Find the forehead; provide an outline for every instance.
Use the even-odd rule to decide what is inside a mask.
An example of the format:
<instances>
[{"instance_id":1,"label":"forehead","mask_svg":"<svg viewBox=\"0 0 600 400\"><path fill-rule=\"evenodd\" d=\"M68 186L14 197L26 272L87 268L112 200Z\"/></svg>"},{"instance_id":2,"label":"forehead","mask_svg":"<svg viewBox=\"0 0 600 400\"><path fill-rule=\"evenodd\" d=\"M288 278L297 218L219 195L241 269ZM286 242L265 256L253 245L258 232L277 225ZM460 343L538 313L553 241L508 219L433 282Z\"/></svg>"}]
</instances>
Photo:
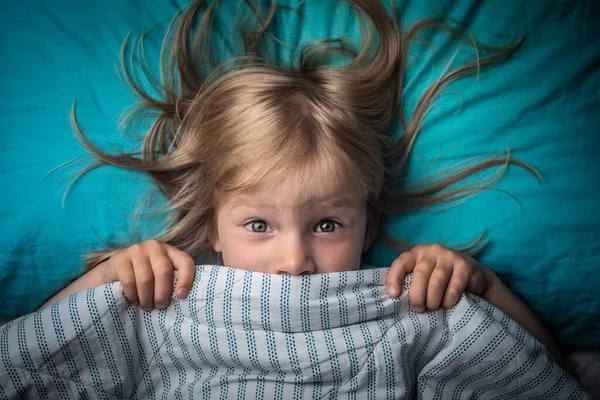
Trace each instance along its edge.
<instances>
[{"instance_id":1,"label":"forehead","mask_svg":"<svg viewBox=\"0 0 600 400\"><path fill-rule=\"evenodd\" d=\"M318 185L308 184L302 187L296 186L292 179L274 185L270 187L260 188L253 191L238 194L232 198L232 202L238 205L256 206L278 208L282 207L294 209L301 208L307 209L315 206L328 208L332 207L337 208L355 208L361 204L362 197L354 193L348 193L343 185L337 185L333 184L328 188L323 188Z\"/></svg>"},{"instance_id":2,"label":"forehead","mask_svg":"<svg viewBox=\"0 0 600 400\"><path fill-rule=\"evenodd\" d=\"M352 181L350 173L340 165L325 162L318 165L282 169L277 173L272 173L266 176L255 170L249 170L240 177L244 184L245 190L237 191L233 197L235 202L246 201L256 202L267 204L276 200L300 207L304 207L319 203L325 203L334 206L359 205L365 197L360 185Z\"/></svg>"}]
</instances>

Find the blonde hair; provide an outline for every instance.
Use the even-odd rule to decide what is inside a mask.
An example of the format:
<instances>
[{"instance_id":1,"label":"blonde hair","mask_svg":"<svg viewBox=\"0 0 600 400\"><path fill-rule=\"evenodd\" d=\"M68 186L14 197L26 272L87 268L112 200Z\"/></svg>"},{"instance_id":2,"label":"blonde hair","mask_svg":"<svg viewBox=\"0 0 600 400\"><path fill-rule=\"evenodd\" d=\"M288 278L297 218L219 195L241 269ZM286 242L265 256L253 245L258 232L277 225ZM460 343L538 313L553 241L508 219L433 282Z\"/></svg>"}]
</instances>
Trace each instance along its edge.
<instances>
[{"instance_id":1,"label":"blonde hair","mask_svg":"<svg viewBox=\"0 0 600 400\"><path fill-rule=\"evenodd\" d=\"M85 171L106 164L149 173L175 212L159 239L196 257L209 249L216 232L216 207L227 193L249 190L275 183L299 169L307 170L308 177L324 165L328 171L344 171L340 179L347 179L357 185L355 189L368 200L370 207L386 214L404 212L422 206L460 198L474 193L473 188L439 192L465 177L491 167L513 163L534 171L528 164L508 158L488 160L447 177L418 192L411 191L404 186L411 151L425 115L436 95L450 82L481 70L508 57L519 44L485 49L491 55L474 61L446 74L428 88L408 121L402 114L403 73L411 40L422 30L433 27L443 29L458 37L464 36L460 31L436 18L422 20L401 34L395 18L395 8L392 3L392 19L380 2L372 0L349 0L349 4L357 13L363 35L360 49L356 51L345 38L327 39L310 43L302 48L298 67L277 65L267 56L262 39L271 33L268 27L278 7L273 0L264 15L258 11L262 8L248 0L244 0L256 18L258 29L243 31L244 47L240 54L219 65L210 60L210 27L217 1L208 5L192 38L193 27L203 2L198 0L173 20L165 38L161 55L161 83L162 99L155 98L143 90L136 76L123 64L126 79L143 101L137 111L155 110L157 116L146 136L139 154L108 154L98 149L84 137L73 116L74 130L81 141L98 162ZM88 254L86 266L92 266L113 255L115 249ZM391 139L390 125L399 116L404 132L397 142ZM333 53L352 57L344 66L333 67L329 62ZM396 243L387 234L381 238L391 244ZM125 60L125 42L121 56Z\"/></svg>"}]
</instances>

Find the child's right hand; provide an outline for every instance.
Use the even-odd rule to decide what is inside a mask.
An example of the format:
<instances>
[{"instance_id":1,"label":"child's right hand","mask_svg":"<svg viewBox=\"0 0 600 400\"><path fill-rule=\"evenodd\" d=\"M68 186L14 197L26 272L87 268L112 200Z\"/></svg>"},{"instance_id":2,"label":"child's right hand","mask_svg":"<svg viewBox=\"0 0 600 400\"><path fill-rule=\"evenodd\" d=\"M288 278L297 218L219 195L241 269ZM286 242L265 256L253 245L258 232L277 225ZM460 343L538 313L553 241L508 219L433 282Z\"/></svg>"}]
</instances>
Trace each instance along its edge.
<instances>
[{"instance_id":1,"label":"child's right hand","mask_svg":"<svg viewBox=\"0 0 600 400\"><path fill-rule=\"evenodd\" d=\"M135 305L140 305L142 309L147 310L154 308L163 308L168 307L173 289L174 270L178 270L177 284L175 288L175 295L181 299L186 298L189 293L195 273L195 264L192 258L186 253L174 247L156 240L150 240L134 245L118 252L95 268L102 268L101 275L105 283L120 281L126 298Z\"/></svg>"}]
</instances>

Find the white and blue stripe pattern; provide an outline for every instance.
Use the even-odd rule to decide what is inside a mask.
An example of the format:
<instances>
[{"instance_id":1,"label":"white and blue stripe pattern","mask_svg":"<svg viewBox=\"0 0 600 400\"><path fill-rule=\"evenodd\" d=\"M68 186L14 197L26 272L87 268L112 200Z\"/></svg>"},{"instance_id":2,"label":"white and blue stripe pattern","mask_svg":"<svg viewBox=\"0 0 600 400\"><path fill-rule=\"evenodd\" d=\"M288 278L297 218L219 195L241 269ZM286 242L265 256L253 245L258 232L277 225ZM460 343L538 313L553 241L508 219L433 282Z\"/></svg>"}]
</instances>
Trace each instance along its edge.
<instances>
[{"instance_id":1,"label":"white and blue stripe pattern","mask_svg":"<svg viewBox=\"0 0 600 400\"><path fill-rule=\"evenodd\" d=\"M493 306L475 296L465 295L454 309L418 314L409 307L406 290L399 299L390 299L385 290L386 268L299 277L263 274L217 266L199 266L189 299L173 300L167 309L145 312L127 302L118 283L99 287L72 296L41 311L13 321L0 329L0 399L101 399L105 398L160 399L310 399L318 398L373 399L425 398L430 399L511 399L515 398L570 399L589 398L573 378L558 366L539 342Z\"/></svg>"}]
</instances>

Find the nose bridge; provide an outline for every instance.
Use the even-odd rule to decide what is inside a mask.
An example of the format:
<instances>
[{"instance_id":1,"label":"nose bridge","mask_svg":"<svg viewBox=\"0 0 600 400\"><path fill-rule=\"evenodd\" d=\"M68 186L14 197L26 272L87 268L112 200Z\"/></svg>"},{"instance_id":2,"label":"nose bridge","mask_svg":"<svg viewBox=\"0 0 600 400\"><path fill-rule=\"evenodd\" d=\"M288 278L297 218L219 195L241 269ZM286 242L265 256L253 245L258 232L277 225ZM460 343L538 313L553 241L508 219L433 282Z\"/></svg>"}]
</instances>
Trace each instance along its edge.
<instances>
[{"instance_id":1,"label":"nose bridge","mask_svg":"<svg viewBox=\"0 0 600 400\"><path fill-rule=\"evenodd\" d=\"M286 234L277 250L278 254L274 267L274 273L280 274L299 275L303 273L315 273L315 266L310 253L310 247L309 245L299 232Z\"/></svg>"}]
</instances>

